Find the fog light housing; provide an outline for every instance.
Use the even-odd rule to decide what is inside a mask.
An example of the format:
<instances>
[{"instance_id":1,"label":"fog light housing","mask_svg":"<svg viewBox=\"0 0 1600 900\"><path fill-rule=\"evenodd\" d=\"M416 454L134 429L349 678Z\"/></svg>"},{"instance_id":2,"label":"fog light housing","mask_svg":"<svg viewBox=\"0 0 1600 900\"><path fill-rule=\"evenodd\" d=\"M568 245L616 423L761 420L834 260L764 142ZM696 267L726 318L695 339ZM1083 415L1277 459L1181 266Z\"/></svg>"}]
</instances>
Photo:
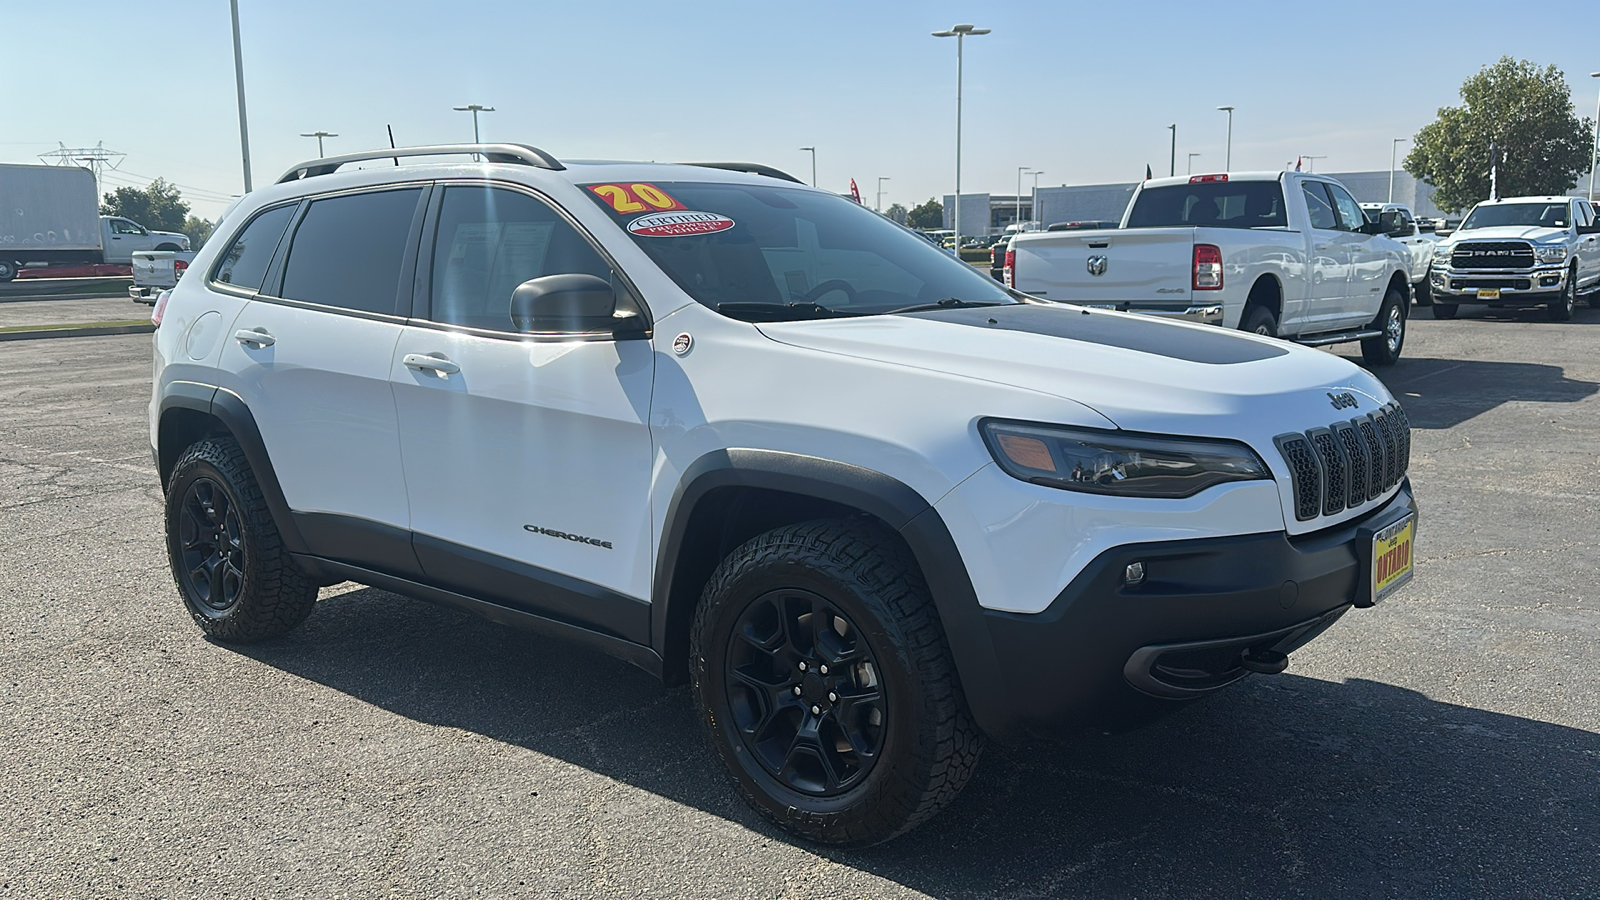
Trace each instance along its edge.
<instances>
[{"instance_id":1,"label":"fog light housing","mask_svg":"<svg viewBox=\"0 0 1600 900\"><path fill-rule=\"evenodd\" d=\"M1560 276L1542 276L1540 279L1540 285L1544 287L1550 287L1559 284L1560 280Z\"/></svg>"},{"instance_id":2,"label":"fog light housing","mask_svg":"<svg viewBox=\"0 0 1600 900\"><path fill-rule=\"evenodd\" d=\"M1125 586L1135 586L1143 582L1146 576L1145 565L1142 561L1137 561L1127 565L1124 572L1123 581Z\"/></svg>"}]
</instances>

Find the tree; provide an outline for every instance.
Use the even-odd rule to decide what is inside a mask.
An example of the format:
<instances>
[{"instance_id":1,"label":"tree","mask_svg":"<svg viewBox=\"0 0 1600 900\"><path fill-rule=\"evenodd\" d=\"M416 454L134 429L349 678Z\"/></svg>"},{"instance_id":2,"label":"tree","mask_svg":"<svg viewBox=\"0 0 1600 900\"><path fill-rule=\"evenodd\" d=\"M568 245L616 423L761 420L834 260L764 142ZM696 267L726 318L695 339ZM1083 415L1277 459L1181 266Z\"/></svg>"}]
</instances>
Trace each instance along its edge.
<instances>
[{"instance_id":1,"label":"tree","mask_svg":"<svg viewBox=\"0 0 1600 900\"><path fill-rule=\"evenodd\" d=\"M192 249L198 251L202 248L215 229L215 223L209 220L188 215L179 231L190 238Z\"/></svg>"},{"instance_id":2,"label":"tree","mask_svg":"<svg viewBox=\"0 0 1600 900\"><path fill-rule=\"evenodd\" d=\"M190 207L182 198L176 187L158 177L145 188L122 187L104 196L100 211L102 215L119 216L133 220L151 230L162 231L179 231L184 226Z\"/></svg>"},{"instance_id":3,"label":"tree","mask_svg":"<svg viewBox=\"0 0 1600 900\"><path fill-rule=\"evenodd\" d=\"M931 197L928 201L915 207L907 214L905 223L910 227L922 230L939 229L943 228L943 209L942 204Z\"/></svg>"},{"instance_id":4,"label":"tree","mask_svg":"<svg viewBox=\"0 0 1600 900\"><path fill-rule=\"evenodd\" d=\"M1571 189L1589 165L1591 122L1576 116L1565 75L1553 65L1540 69L1535 63L1506 56L1466 80L1460 90L1463 106L1439 108L1437 120L1421 129L1413 138L1414 146L1403 162L1404 170L1434 186L1433 204L1453 213L1490 197L1491 144L1497 161L1496 192L1500 196L1561 195Z\"/></svg>"},{"instance_id":5,"label":"tree","mask_svg":"<svg viewBox=\"0 0 1600 900\"><path fill-rule=\"evenodd\" d=\"M908 215L908 211L901 203L893 203L884 213L887 217L896 222L902 224L906 223Z\"/></svg>"}]
</instances>

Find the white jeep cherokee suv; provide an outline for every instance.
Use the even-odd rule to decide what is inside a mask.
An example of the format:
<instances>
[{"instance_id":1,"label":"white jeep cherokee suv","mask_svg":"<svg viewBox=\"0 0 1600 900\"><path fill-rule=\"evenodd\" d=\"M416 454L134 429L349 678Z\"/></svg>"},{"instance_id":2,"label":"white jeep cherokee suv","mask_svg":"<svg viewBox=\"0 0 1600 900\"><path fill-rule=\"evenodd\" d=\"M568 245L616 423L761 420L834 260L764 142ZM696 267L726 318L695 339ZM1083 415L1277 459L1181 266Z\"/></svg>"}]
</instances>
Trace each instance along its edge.
<instances>
[{"instance_id":1,"label":"white jeep cherokee suv","mask_svg":"<svg viewBox=\"0 0 1600 900\"><path fill-rule=\"evenodd\" d=\"M311 613L318 586L349 580L458 607L614 654L673 683L689 681L710 738L740 790L775 823L821 842L863 845L901 834L951 801L972 773L983 741L1139 722L1257 672L1270 673L1352 607L1370 607L1409 579L1416 513L1406 474L1410 443L1405 414L1377 378L1341 358L1268 338L1024 298L863 207L758 165L562 162L522 144L399 149L307 162L241 202L158 309L150 431L166 501L169 561L182 599L203 631L223 641L281 636ZM424 156L454 160L354 169Z\"/></svg>"}]
</instances>

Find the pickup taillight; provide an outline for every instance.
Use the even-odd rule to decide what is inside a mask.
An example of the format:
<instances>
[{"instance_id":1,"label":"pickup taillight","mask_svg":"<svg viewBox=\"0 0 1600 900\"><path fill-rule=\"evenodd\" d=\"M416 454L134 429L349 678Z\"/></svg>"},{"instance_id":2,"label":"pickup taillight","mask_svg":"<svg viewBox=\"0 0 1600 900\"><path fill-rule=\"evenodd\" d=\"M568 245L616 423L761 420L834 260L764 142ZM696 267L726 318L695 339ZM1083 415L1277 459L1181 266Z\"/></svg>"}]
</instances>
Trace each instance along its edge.
<instances>
[{"instance_id":1,"label":"pickup taillight","mask_svg":"<svg viewBox=\"0 0 1600 900\"><path fill-rule=\"evenodd\" d=\"M1014 250L1008 248L1005 253L1004 259L1003 278L1003 282L1006 287L1015 289L1015 261L1016 255Z\"/></svg>"},{"instance_id":2,"label":"pickup taillight","mask_svg":"<svg viewBox=\"0 0 1600 900\"><path fill-rule=\"evenodd\" d=\"M181 278L188 266L188 262L178 259L173 260L174 275L175 279Z\"/></svg>"},{"instance_id":3,"label":"pickup taillight","mask_svg":"<svg viewBox=\"0 0 1600 900\"><path fill-rule=\"evenodd\" d=\"M1193 266L1192 287L1194 291L1209 290L1218 290L1223 288L1222 254L1217 246L1206 244L1195 244L1193 250Z\"/></svg>"}]
</instances>

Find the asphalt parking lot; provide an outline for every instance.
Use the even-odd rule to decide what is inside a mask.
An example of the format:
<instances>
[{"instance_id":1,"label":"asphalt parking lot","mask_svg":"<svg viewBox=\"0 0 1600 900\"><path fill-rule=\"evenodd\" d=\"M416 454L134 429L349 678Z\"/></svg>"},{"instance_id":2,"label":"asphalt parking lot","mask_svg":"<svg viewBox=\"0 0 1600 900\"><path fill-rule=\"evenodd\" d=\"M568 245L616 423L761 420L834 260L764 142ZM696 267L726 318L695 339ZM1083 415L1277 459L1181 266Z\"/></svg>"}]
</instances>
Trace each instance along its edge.
<instances>
[{"instance_id":1,"label":"asphalt parking lot","mask_svg":"<svg viewBox=\"0 0 1600 900\"><path fill-rule=\"evenodd\" d=\"M887 846L860 852L818 851L770 829L736 797L703 744L686 689L665 690L624 663L370 588L335 586L300 631L271 644L239 649L205 641L187 618L165 569L159 488L148 453L149 335L0 343L0 803L0 896L647 897L1600 897L1600 453L1600 311L1581 307L1573 323L1549 324L1536 312L1435 321L1419 310L1402 363L1383 374L1415 425L1412 477L1422 510L1415 582L1377 609L1352 612L1275 677L1259 676L1144 731L1043 747L990 748L964 796L930 824Z\"/></svg>"}]
</instances>

